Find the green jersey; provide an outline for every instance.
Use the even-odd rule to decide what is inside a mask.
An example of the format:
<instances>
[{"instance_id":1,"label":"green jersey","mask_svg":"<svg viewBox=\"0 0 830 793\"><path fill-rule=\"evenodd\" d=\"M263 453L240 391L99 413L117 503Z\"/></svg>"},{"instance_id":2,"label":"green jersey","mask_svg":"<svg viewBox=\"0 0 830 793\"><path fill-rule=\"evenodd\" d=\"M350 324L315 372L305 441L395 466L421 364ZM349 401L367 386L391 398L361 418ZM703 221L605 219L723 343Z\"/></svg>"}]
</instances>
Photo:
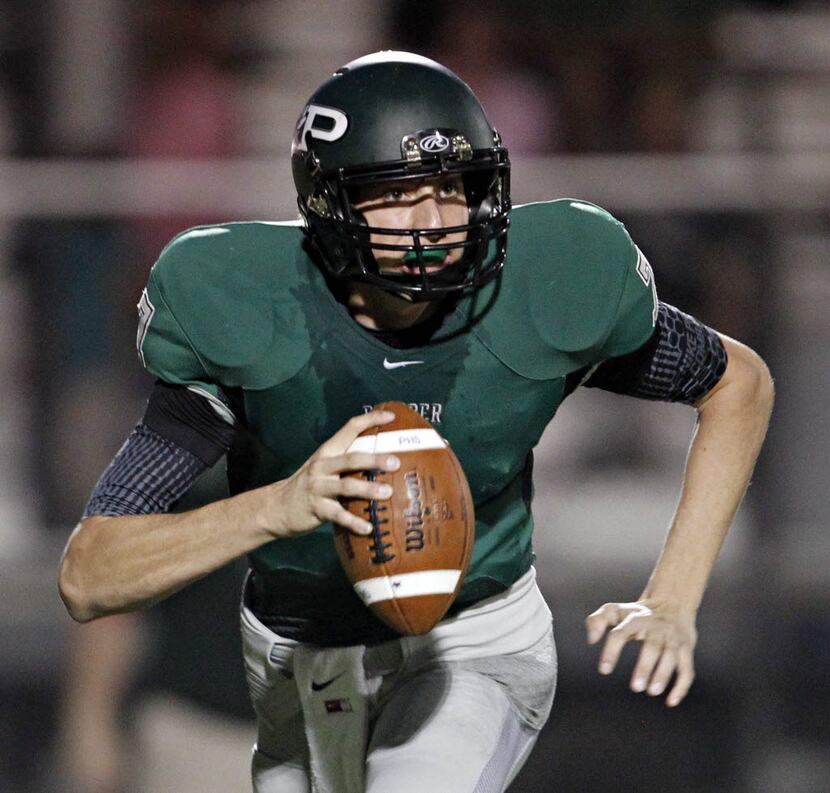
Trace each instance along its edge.
<instances>
[{"instance_id":1,"label":"green jersey","mask_svg":"<svg viewBox=\"0 0 830 793\"><path fill-rule=\"evenodd\" d=\"M639 348L651 335L657 311L652 272L621 224L603 210L586 202L567 199L517 207L511 214L508 254L501 277L459 301L438 331L422 347L393 348L355 322L335 298L305 249L300 224L253 222L199 228L181 234L168 245L153 268L140 306L139 353L145 368L164 381L200 389L209 397L233 391L242 407L240 439L228 455L230 492L240 492L288 477L349 418L383 401L398 400L414 406L450 442L467 476L476 506L476 540L471 564L457 601L466 604L504 589L527 570L533 559L528 462L533 448L563 399L567 374ZM325 602L325 619L340 625L369 613L352 593L336 557L329 524L301 537L275 540L255 550L249 559L258 579L277 592L313 589L339 594Z\"/></svg>"}]
</instances>

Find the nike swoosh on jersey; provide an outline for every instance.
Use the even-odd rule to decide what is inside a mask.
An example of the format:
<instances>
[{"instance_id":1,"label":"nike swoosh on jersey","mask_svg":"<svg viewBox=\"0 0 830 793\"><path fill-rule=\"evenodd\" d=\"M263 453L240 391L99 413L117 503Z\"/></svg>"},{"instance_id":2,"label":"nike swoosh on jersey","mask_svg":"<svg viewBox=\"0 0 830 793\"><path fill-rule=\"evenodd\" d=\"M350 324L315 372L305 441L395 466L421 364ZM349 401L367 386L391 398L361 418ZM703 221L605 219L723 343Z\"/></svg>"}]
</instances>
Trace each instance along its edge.
<instances>
[{"instance_id":1,"label":"nike swoosh on jersey","mask_svg":"<svg viewBox=\"0 0 830 793\"><path fill-rule=\"evenodd\" d=\"M422 360L416 360L402 361L392 362L385 358L384 357L383 365L385 369L390 370L408 366L413 365L422 364L425 362Z\"/></svg>"}]
</instances>

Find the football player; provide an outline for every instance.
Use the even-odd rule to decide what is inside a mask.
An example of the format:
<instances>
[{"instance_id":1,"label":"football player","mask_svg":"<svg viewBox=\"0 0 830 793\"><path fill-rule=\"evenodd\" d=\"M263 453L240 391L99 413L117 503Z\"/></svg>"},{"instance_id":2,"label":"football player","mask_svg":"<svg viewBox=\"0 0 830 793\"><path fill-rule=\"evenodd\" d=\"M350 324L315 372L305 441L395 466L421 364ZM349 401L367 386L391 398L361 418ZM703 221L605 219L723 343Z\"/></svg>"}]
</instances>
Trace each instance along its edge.
<instances>
[{"instance_id":1,"label":"football player","mask_svg":"<svg viewBox=\"0 0 830 793\"><path fill-rule=\"evenodd\" d=\"M60 592L77 621L148 606L243 553L251 558L241 617L248 683L260 730L252 762L256 792L503 791L523 763L550 711L557 669L550 613L539 592L532 563L531 452L564 398L580 385L694 406L699 414L677 511L661 555L638 601L605 604L586 620L590 643L605 637L599 671L609 673L629 640L642 642L630 686L678 705L693 684L697 610L719 547L747 486L772 408L772 379L758 355L657 299L653 271L620 222L590 202L566 199L511 208L508 153L469 87L443 66L417 55L383 51L343 66L314 93L300 116L291 152L301 221L233 223L187 230L163 249L139 304L138 354L157 380L143 417L100 479L60 564ZM469 572L449 615L425 636L396 636L361 603L338 564L330 534L335 523L363 536L374 528L342 507L340 498L388 499L388 487L347 475L365 469L394 470L401 462L393 456L345 452L360 432L392 419L371 406L391 399L413 404L449 440L467 475L476 504L476 542ZM165 512L203 470L227 453L231 497L182 515Z\"/></svg>"}]
</instances>

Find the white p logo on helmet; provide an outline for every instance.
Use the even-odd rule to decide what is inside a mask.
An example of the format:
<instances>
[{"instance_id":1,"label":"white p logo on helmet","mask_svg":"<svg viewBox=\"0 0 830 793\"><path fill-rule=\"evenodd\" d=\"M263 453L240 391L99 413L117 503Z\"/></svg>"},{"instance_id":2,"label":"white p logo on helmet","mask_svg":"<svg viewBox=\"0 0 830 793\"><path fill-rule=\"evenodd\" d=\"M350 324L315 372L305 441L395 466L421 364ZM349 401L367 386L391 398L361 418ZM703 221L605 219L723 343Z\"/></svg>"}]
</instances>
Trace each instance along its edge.
<instances>
[{"instance_id":1,"label":"white p logo on helmet","mask_svg":"<svg viewBox=\"0 0 830 793\"><path fill-rule=\"evenodd\" d=\"M297 124L297 135L296 150L307 151L306 140L306 135L310 134L312 138L332 142L336 141L343 137L348 127L348 120L346 114L335 108L312 104L309 104L305 109ZM325 120L321 125L321 120Z\"/></svg>"}]
</instances>

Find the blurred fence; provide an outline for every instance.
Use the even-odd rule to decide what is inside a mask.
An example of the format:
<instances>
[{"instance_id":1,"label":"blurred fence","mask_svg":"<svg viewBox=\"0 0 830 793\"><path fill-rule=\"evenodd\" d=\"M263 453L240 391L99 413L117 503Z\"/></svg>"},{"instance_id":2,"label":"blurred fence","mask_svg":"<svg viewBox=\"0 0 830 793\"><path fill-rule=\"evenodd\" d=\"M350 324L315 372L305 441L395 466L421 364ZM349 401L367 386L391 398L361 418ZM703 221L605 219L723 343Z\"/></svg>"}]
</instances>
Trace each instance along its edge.
<instances>
[{"instance_id":1,"label":"blurred fence","mask_svg":"<svg viewBox=\"0 0 830 793\"><path fill-rule=\"evenodd\" d=\"M514 159L513 181L515 202L546 200L554 196L585 196L616 211L669 212L680 211L825 212L830 204L830 157L820 152L712 154L704 153L671 155L633 154L524 157ZM0 160L0 218L110 216L126 217L201 212L257 217L286 217L295 211L295 195L287 156L212 161L140 160L66 160L60 159Z\"/></svg>"}]
</instances>

